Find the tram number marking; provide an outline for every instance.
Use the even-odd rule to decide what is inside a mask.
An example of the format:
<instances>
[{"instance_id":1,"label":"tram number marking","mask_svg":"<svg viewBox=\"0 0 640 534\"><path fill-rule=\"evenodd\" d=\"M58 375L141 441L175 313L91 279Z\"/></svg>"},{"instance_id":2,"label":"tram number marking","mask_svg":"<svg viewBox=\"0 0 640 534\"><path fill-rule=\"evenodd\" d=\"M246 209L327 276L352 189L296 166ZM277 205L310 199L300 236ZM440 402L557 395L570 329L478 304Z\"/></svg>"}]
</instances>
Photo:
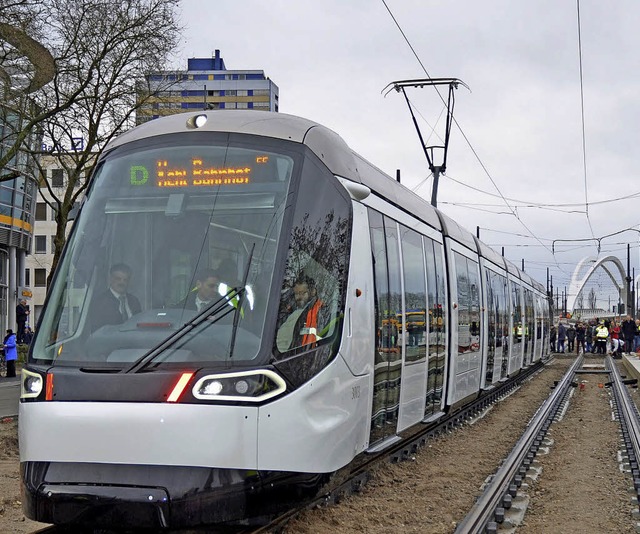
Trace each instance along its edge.
<instances>
[{"instance_id":1,"label":"tram number marking","mask_svg":"<svg viewBox=\"0 0 640 534\"><path fill-rule=\"evenodd\" d=\"M353 386L352 389L352 400L354 400L360 398L360 386Z\"/></svg>"}]
</instances>

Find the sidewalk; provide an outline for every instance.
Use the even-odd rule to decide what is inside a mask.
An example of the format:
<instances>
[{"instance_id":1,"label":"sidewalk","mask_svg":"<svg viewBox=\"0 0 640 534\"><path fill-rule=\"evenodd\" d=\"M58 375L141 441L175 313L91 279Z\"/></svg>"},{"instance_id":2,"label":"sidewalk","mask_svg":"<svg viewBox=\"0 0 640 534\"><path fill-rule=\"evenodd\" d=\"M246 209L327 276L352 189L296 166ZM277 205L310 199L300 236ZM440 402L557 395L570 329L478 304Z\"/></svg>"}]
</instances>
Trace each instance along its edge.
<instances>
[{"instance_id":1,"label":"sidewalk","mask_svg":"<svg viewBox=\"0 0 640 534\"><path fill-rule=\"evenodd\" d=\"M10 378L0 377L0 418L9 417L14 417L18 415L18 410L20 394L20 376L18 373L18 376Z\"/></svg>"}]
</instances>

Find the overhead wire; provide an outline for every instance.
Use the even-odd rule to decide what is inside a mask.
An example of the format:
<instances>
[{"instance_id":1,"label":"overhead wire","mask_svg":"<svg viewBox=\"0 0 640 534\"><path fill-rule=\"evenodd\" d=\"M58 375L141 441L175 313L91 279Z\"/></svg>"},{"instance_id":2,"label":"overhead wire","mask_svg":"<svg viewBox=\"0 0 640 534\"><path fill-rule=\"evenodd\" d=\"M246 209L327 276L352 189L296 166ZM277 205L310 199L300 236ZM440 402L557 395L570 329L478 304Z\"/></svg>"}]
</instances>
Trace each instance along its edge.
<instances>
[{"instance_id":1,"label":"overhead wire","mask_svg":"<svg viewBox=\"0 0 640 534\"><path fill-rule=\"evenodd\" d=\"M560 208L564 207L568 208L573 207L580 207L584 206L584 203L540 203L529 201L527 201L506 197L510 202L514 203L523 204L519 207L527 207ZM592 202L590 204L591 206L598 205L634 199L640 196L640 191L628 195ZM456 179L447 173L448 179L460 185L481 193L497 198L502 198L498 195L476 187ZM479 203L475 205L483 205ZM582 210L580 213L584 213Z\"/></svg>"},{"instance_id":2,"label":"overhead wire","mask_svg":"<svg viewBox=\"0 0 640 534\"><path fill-rule=\"evenodd\" d=\"M582 51L580 14L579 9L579 0L577 0L578 32L581 108L582 130L582 144L585 199L584 204L585 208L584 212L575 210L574 213L584 213L587 219L592 240L597 240L589 214L588 185L588 181L586 151L586 144L584 104L584 91L582 61ZM555 256L555 251L543 243L541 239L537 237L519 216L517 212L517 207L512 207L507 199L502 193L500 189L463 130L456 118L452 116L452 120L456 125L476 159L498 193L500 197L511 213L541 246L551 253L555 265L564 276L569 278L569 274L563 269ZM397 20L391 11L385 0L382 1L385 7L418 62L429 79L431 77ZM433 87L444 104L445 102L444 98L436 86ZM457 182L486 194L492 194L467 185L461 182ZM476 204L474 209L491 213L496 213L489 210L483 210ZM415 191L426 182L423 181L413 189ZM546 205L539 205L538 208L549 208L552 206ZM525 203L524 207L533 207L531 202ZM598 203L622 200L622 198L606 201L602 201ZM598 238L598 253L600 250L600 241ZM578 246L571 250L582 248L585 246ZM625 199L630 198L627 195ZM435 131L435 127L431 130ZM567 252L567 249L562 252Z\"/></svg>"},{"instance_id":3,"label":"overhead wire","mask_svg":"<svg viewBox=\"0 0 640 534\"><path fill-rule=\"evenodd\" d=\"M582 148L584 180L585 208L585 213L589 228L592 235L595 239L594 233L589 213L588 190L588 178L587 169L586 146L585 123L584 100L583 67L582 62L582 47L581 30L580 7L580 0L576 0L577 16L578 44L579 66L580 93L581 113Z\"/></svg>"},{"instance_id":4,"label":"overhead wire","mask_svg":"<svg viewBox=\"0 0 640 534\"><path fill-rule=\"evenodd\" d=\"M504 196L468 138L456 118L452 116L452 119L471 150L474 156L502 199L512 214L528 232L536 238L534 233L522 220L517 213L511 206ZM381 0L413 54L428 78L432 78L403 30L387 4L385 0ZM445 102L444 98L436 86L433 86L442 101ZM553 251L545 246L546 249L553 255ZM558 264L558 267L561 271L561 267ZM538 242L544 246L543 242Z\"/></svg>"}]
</instances>

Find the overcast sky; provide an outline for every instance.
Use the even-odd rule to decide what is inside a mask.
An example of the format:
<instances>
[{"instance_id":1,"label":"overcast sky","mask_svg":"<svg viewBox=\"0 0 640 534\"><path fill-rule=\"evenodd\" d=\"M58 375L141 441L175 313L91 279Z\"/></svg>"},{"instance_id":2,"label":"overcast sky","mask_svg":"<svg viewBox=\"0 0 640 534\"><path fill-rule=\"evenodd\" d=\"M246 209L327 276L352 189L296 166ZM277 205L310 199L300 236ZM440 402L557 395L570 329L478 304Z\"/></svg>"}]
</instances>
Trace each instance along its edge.
<instances>
[{"instance_id":1,"label":"overcast sky","mask_svg":"<svg viewBox=\"0 0 640 534\"><path fill-rule=\"evenodd\" d=\"M604 2L568 0L483 0L440 1L418 0L258 0L231 1L184 0L181 9L186 36L175 66L185 69L187 57L207 57L218 48L228 69L260 69L279 86L280 112L303 116L337 131L352 148L388 174L401 170L403 183L430 201L433 180L403 96L395 92L383 96L382 89L394 80L434 77L459 78L470 87L456 90L455 123L452 129L446 174L440 178L438 207L473 233L480 226L481 239L517 265L525 259L525 270L544 285L548 266L556 287L566 287L578 260L598 253L594 241L555 241L600 237L633 227L640 230L640 181L637 176L638 145L640 141L640 64L640 4L635 0ZM446 111L434 88L407 90L427 144L441 144ZM639 231L628 231L602 241L601 255L617 255L626 266L626 244L631 243L631 265L640 276ZM602 274L593 279L603 298L613 287ZM584 99L584 146L581 95L580 56ZM580 16L581 48L579 44L578 10Z\"/></svg>"}]
</instances>

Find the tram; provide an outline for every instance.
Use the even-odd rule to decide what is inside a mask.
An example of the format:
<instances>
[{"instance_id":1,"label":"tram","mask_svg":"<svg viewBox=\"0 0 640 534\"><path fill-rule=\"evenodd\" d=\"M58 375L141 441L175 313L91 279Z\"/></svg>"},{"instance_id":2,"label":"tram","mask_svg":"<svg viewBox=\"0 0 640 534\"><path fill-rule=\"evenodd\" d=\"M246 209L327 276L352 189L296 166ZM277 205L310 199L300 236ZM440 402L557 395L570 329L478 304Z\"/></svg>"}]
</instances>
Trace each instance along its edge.
<instances>
[{"instance_id":1,"label":"tram","mask_svg":"<svg viewBox=\"0 0 640 534\"><path fill-rule=\"evenodd\" d=\"M316 490L360 456L381 451L398 440L401 433L438 420L548 355L549 306L544 287L446 216L352 151L336 133L314 122L282 113L222 110L174 115L133 128L108 145L101 155L52 282L22 376L19 415L20 462L24 512L30 519L51 524L163 529L252 521ZM411 315L411 336L398 333Z\"/></svg>"}]
</instances>

